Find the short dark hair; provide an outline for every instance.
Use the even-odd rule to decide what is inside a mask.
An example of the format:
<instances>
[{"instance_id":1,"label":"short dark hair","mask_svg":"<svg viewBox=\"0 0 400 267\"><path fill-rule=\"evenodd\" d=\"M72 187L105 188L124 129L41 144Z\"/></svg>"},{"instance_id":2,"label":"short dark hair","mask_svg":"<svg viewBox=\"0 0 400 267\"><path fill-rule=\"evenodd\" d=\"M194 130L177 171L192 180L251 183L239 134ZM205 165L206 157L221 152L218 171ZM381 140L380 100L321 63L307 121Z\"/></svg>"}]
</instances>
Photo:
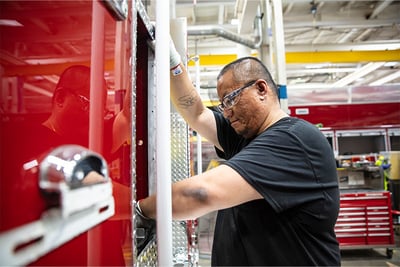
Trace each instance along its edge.
<instances>
[{"instance_id":1,"label":"short dark hair","mask_svg":"<svg viewBox=\"0 0 400 267\"><path fill-rule=\"evenodd\" d=\"M249 56L250 57L243 57L236 60L230 63L223 67L219 74L218 73L217 80L218 80L227 72L232 70L233 78L235 82L240 83L246 82L250 80L264 79L272 90L278 97L278 88L266 66L258 58Z\"/></svg>"},{"instance_id":2,"label":"short dark hair","mask_svg":"<svg viewBox=\"0 0 400 267\"><path fill-rule=\"evenodd\" d=\"M90 68L86 66L82 65L72 65L63 71L60 77L58 82L56 88L65 88L75 93L85 95L89 95L90 89Z\"/></svg>"},{"instance_id":3,"label":"short dark hair","mask_svg":"<svg viewBox=\"0 0 400 267\"><path fill-rule=\"evenodd\" d=\"M54 92L52 100L54 104L54 99L57 91L61 89L61 90L85 96L89 98L90 94L90 87L91 71L90 67L83 65L71 65L62 72L59 79ZM107 94L107 86L106 81L103 77L103 86L102 90L105 95Z\"/></svg>"}]
</instances>

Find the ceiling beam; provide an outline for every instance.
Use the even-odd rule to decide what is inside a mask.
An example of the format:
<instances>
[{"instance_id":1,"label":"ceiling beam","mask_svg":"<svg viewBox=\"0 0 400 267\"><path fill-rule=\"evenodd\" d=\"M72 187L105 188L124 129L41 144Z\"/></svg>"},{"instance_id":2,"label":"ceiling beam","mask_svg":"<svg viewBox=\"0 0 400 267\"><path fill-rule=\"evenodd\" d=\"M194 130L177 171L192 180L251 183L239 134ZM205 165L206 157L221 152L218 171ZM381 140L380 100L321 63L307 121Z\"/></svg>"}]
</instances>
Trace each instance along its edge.
<instances>
[{"instance_id":1,"label":"ceiling beam","mask_svg":"<svg viewBox=\"0 0 400 267\"><path fill-rule=\"evenodd\" d=\"M385 62L370 62L354 72L348 75L336 82L332 84L332 88L337 88L346 86L350 84L354 81L366 75L379 68L385 64Z\"/></svg>"},{"instance_id":2,"label":"ceiling beam","mask_svg":"<svg viewBox=\"0 0 400 267\"><path fill-rule=\"evenodd\" d=\"M53 93L48 91L44 89L28 83L24 83L24 85L23 85L25 89L39 94L42 95L46 96L50 98L53 96Z\"/></svg>"},{"instance_id":3,"label":"ceiling beam","mask_svg":"<svg viewBox=\"0 0 400 267\"><path fill-rule=\"evenodd\" d=\"M295 21L285 21L284 26L285 30L289 29L300 28L331 28L329 29L336 28L346 28L344 29L353 28L362 28L381 27L385 26L390 27L396 24L400 24L400 18L395 19L385 19L363 20L353 20L349 19L326 21L305 21L304 19L300 19ZM292 19L295 20L295 18Z\"/></svg>"},{"instance_id":4,"label":"ceiling beam","mask_svg":"<svg viewBox=\"0 0 400 267\"><path fill-rule=\"evenodd\" d=\"M255 17L258 11L257 11L260 4L260 2L258 1L245 0L240 2L244 5L241 7L241 11L238 15L239 22L238 29L238 33L241 34L252 33L254 30L254 23Z\"/></svg>"},{"instance_id":5,"label":"ceiling beam","mask_svg":"<svg viewBox=\"0 0 400 267\"><path fill-rule=\"evenodd\" d=\"M394 1L392 0L386 0L384 1L377 4L377 5L370 16L368 16L368 19L373 19L377 18L378 15L388 6Z\"/></svg>"},{"instance_id":6,"label":"ceiling beam","mask_svg":"<svg viewBox=\"0 0 400 267\"><path fill-rule=\"evenodd\" d=\"M397 71L379 79L369 84L372 86L377 86L382 85L396 79L400 77L400 70Z\"/></svg>"}]
</instances>

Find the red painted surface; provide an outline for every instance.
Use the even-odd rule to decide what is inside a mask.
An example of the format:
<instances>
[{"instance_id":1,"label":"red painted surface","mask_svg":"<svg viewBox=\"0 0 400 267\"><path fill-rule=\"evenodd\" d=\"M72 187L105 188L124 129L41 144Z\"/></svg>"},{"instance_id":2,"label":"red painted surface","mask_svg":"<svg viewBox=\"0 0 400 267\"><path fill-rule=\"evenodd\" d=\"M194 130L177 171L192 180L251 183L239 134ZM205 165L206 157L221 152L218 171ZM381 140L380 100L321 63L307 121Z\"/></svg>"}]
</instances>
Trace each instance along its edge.
<instances>
[{"instance_id":1,"label":"red painted surface","mask_svg":"<svg viewBox=\"0 0 400 267\"><path fill-rule=\"evenodd\" d=\"M342 192L340 198L340 210L337 222L335 226L335 230L339 243L342 248L356 246L372 247L377 245L390 247L394 245L394 237L392 216L391 209L391 199L390 192L384 191L361 191L346 193Z\"/></svg>"},{"instance_id":2,"label":"red painted surface","mask_svg":"<svg viewBox=\"0 0 400 267\"><path fill-rule=\"evenodd\" d=\"M37 167L24 169L24 164L34 159L40 161L50 150L60 145L72 143L88 147L88 132L73 142L62 139L56 141L45 137L37 131L50 114L52 106L52 97L23 88L25 83L35 88L42 88L52 94L57 83L48 79L38 79L44 76L58 75L73 62L64 63L43 66L29 65L19 66L2 64L7 77L14 79L18 74L18 84L15 92L17 97L11 100L11 97L5 98L7 102L2 104L0 115L0 234L25 224L39 220L41 216L52 204L39 188ZM133 266L131 195L131 145L125 144L114 153L110 151L112 140L112 125L116 114L112 108L122 104L122 98L108 96L107 101L108 111L105 115L102 108L98 118L103 118L104 130L98 135L103 137L103 149L102 154L109 164L110 174L113 184L113 194L115 202L115 215L90 230L91 240L99 240L94 249L89 250L88 232L82 234L29 264L31 266L87 266L93 257L99 266ZM54 3L50 1L26 1L21 3L25 9L32 9L31 14L52 19L51 14L40 14L50 7L53 7L71 20L63 20L59 17L53 29L48 29L53 35L56 48L58 39L66 38L76 39L74 35L79 31L81 44L87 44L87 49L71 49L71 58L75 59L77 51L82 59L79 63L90 67L90 57L91 15L92 1L75 2L67 1L58 1ZM142 182L147 182L147 146L146 142L147 130L146 113L141 113L148 108L146 91L147 85L147 47L143 36L139 60L140 64L137 69L139 78L137 86L140 117L139 137L144 140L144 145L138 151L138 173L142 178ZM107 42L105 50L105 78L115 69L109 62L115 60L114 42ZM105 35L115 39L116 22L107 14L105 25ZM4 12L6 6L15 12L6 13L8 17L18 13L19 3L10 1L1 6ZM90 100L90 105L102 105L105 99L96 98ZM12 46L11 39L1 38L1 47ZM10 28L0 26L0 36L7 36ZM18 35L21 28L13 28L12 35L21 38L29 36ZM30 47L28 58L41 57L33 53L36 47ZM84 114L75 116L77 130L83 129L77 123ZM139 185L140 192L147 193L147 187ZM110 90L114 89L112 80L107 80ZM58 53L54 50L54 58L48 60L58 60ZM130 55L128 50L126 58L122 59L128 62ZM130 69L120 75L129 76ZM34 28L32 34L42 30ZM58 46L63 52L70 50ZM124 36L129 41L131 36ZM16 102L15 109L11 108ZM46 50L45 46L39 48Z\"/></svg>"},{"instance_id":3,"label":"red painted surface","mask_svg":"<svg viewBox=\"0 0 400 267\"><path fill-rule=\"evenodd\" d=\"M376 126L378 127L382 125L400 125L400 102L396 102L392 103L384 103L362 104L329 105L305 106L293 106L289 107L291 116L302 118L314 124L322 124L322 127L342 128L355 129L353 128ZM308 109L308 114L304 115L296 115L296 109Z\"/></svg>"}]
</instances>

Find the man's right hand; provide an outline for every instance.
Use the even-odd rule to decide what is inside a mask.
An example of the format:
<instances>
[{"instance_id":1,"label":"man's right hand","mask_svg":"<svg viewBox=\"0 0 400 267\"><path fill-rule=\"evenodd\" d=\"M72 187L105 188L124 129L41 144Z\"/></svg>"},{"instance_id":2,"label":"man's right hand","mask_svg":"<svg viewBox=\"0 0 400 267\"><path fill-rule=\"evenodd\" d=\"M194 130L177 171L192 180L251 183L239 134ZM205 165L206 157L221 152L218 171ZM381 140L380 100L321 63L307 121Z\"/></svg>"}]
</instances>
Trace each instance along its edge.
<instances>
[{"instance_id":1,"label":"man's right hand","mask_svg":"<svg viewBox=\"0 0 400 267\"><path fill-rule=\"evenodd\" d=\"M135 236L137 251L137 255L139 255L149 242L155 237L156 233L156 221L153 219L146 217L142 212L140 208L139 202L137 202L135 206L135 219L136 225Z\"/></svg>"}]
</instances>

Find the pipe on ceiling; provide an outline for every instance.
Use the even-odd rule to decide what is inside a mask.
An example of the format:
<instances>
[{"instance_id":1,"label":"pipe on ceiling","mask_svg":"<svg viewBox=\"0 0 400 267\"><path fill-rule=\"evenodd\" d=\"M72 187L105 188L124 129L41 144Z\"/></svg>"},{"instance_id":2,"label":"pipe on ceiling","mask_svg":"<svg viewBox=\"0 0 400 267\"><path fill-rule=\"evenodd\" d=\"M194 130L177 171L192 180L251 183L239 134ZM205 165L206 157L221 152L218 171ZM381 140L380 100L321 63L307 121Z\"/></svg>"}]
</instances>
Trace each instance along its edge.
<instances>
[{"instance_id":1,"label":"pipe on ceiling","mask_svg":"<svg viewBox=\"0 0 400 267\"><path fill-rule=\"evenodd\" d=\"M256 36L252 39L243 37L238 34L228 30L220 26L212 25L188 26L187 30L187 34L191 36L217 35L218 36L226 39L243 45L249 47L253 49L259 49L262 43L262 25L261 21L263 16L259 14L255 17L254 24L255 24Z\"/></svg>"}]
</instances>

